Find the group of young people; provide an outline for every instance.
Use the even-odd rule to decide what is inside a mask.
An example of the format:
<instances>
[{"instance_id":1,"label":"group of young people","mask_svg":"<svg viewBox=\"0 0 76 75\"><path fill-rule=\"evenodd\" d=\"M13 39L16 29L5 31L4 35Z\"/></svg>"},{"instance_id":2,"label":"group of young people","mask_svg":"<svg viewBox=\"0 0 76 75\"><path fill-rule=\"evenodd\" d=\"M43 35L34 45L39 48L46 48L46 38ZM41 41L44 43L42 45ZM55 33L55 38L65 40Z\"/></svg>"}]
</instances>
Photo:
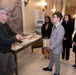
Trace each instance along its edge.
<instances>
[{"instance_id":1,"label":"group of young people","mask_svg":"<svg viewBox=\"0 0 76 75\"><path fill-rule=\"evenodd\" d=\"M48 67L43 68L44 71L52 71L52 68L55 61L55 67L56 67L54 75L60 75L60 63L62 62L66 64L68 64L68 61L70 57L70 48L72 48L72 42L74 46L73 47L73 51L76 55L76 47L75 49L76 43L76 33L73 40L72 39L72 35L74 31L74 22L71 17L70 14L65 14L62 20L62 14L59 12L55 12L52 16L51 20L49 16L46 16L45 18L45 22L42 27L41 30L41 32L43 40L43 46L47 48L49 50L50 56L50 61ZM62 52L62 59L60 62L60 55ZM76 68L76 63L72 66Z\"/></svg>"}]
</instances>

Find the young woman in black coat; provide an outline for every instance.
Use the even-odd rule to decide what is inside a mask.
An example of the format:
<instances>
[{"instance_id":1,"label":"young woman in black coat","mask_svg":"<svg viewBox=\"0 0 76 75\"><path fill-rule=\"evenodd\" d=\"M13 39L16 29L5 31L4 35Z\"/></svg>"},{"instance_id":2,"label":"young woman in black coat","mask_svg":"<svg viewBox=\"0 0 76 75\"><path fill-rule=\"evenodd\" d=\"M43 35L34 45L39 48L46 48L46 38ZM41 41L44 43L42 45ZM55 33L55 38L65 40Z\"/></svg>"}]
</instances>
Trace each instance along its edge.
<instances>
[{"instance_id":1,"label":"young woman in black coat","mask_svg":"<svg viewBox=\"0 0 76 75\"><path fill-rule=\"evenodd\" d=\"M51 22L51 20L49 16L46 16L45 18L45 22L42 27L41 30L41 32L43 40L43 47L46 47L47 44L51 35L51 33L53 25Z\"/></svg>"},{"instance_id":2,"label":"young woman in black coat","mask_svg":"<svg viewBox=\"0 0 76 75\"><path fill-rule=\"evenodd\" d=\"M65 57L65 62L64 63L66 64L68 62L70 54L70 48L72 48L72 36L74 29L74 23L73 23L70 15L68 14L67 13L64 17L62 24L65 30L65 34L63 38L63 47L62 58L63 60L62 61L63 63Z\"/></svg>"},{"instance_id":3,"label":"young woman in black coat","mask_svg":"<svg viewBox=\"0 0 76 75\"><path fill-rule=\"evenodd\" d=\"M73 39L73 51L75 54L75 64L72 66L75 67L76 70L76 32Z\"/></svg>"}]
</instances>

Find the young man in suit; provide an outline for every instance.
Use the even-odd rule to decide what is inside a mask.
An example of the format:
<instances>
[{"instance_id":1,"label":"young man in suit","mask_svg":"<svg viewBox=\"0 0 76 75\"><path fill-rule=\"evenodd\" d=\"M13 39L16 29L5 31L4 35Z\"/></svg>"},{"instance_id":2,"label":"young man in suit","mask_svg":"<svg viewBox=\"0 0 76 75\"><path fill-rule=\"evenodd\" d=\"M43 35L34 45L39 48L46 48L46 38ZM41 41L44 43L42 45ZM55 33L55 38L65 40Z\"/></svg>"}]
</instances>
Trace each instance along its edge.
<instances>
[{"instance_id":1,"label":"young man in suit","mask_svg":"<svg viewBox=\"0 0 76 75\"><path fill-rule=\"evenodd\" d=\"M45 71L52 71L53 64L55 63L55 71L54 75L60 75L60 53L62 53L63 47L62 48L62 43L63 37L65 32L63 27L61 23L62 15L60 12L55 12L52 16L52 21L54 25L52 29L52 31L50 39L50 44L47 48L49 49L50 53L50 61L48 67L42 69Z\"/></svg>"},{"instance_id":2,"label":"young man in suit","mask_svg":"<svg viewBox=\"0 0 76 75\"><path fill-rule=\"evenodd\" d=\"M11 45L17 41L20 41L22 39L21 35L16 33L11 30L9 26L6 22L8 21L8 17L9 19L8 13L4 8L0 8L0 75L13 75L16 65L14 59L13 55L11 51Z\"/></svg>"}]
</instances>

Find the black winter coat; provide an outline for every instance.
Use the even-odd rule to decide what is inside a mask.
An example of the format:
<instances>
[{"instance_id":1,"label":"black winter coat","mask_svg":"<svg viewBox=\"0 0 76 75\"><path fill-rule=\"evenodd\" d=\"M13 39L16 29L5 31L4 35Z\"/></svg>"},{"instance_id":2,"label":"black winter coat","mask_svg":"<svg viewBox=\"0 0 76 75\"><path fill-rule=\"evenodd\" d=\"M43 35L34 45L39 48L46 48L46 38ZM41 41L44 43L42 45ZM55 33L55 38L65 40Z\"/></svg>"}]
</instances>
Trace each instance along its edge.
<instances>
[{"instance_id":1,"label":"black winter coat","mask_svg":"<svg viewBox=\"0 0 76 75\"><path fill-rule=\"evenodd\" d=\"M74 25L72 21L71 22L67 22L66 24L66 22L62 22L62 24L65 30L65 35L63 36L67 39L65 40L63 40L63 46L67 47L68 48L72 48L72 36L74 29Z\"/></svg>"}]
</instances>

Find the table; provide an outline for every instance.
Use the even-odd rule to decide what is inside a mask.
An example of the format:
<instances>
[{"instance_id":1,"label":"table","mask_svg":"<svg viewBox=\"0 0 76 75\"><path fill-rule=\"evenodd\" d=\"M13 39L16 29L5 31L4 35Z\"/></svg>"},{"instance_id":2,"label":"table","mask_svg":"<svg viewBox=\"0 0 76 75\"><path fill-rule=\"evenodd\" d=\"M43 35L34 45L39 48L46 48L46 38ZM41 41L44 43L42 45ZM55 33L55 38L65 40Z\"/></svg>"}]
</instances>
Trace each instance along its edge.
<instances>
[{"instance_id":1,"label":"table","mask_svg":"<svg viewBox=\"0 0 76 75\"><path fill-rule=\"evenodd\" d=\"M34 44L40 40L42 41L42 37L38 35L37 37L31 39L25 38L27 39L23 39L23 43L20 43L19 45L19 43L15 45L16 46L12 48L12 53L14 54L14 58L16 63L16 67L15 71L16 75L18 75L18 67L17 54L18 53L22 51L26 48L28 48L26 47L32 46L32 51L33 52L33 46L31 45L33 45ZM43 53L43 44L42 46L42 55Z\"/></svg>"}]
</instances>

